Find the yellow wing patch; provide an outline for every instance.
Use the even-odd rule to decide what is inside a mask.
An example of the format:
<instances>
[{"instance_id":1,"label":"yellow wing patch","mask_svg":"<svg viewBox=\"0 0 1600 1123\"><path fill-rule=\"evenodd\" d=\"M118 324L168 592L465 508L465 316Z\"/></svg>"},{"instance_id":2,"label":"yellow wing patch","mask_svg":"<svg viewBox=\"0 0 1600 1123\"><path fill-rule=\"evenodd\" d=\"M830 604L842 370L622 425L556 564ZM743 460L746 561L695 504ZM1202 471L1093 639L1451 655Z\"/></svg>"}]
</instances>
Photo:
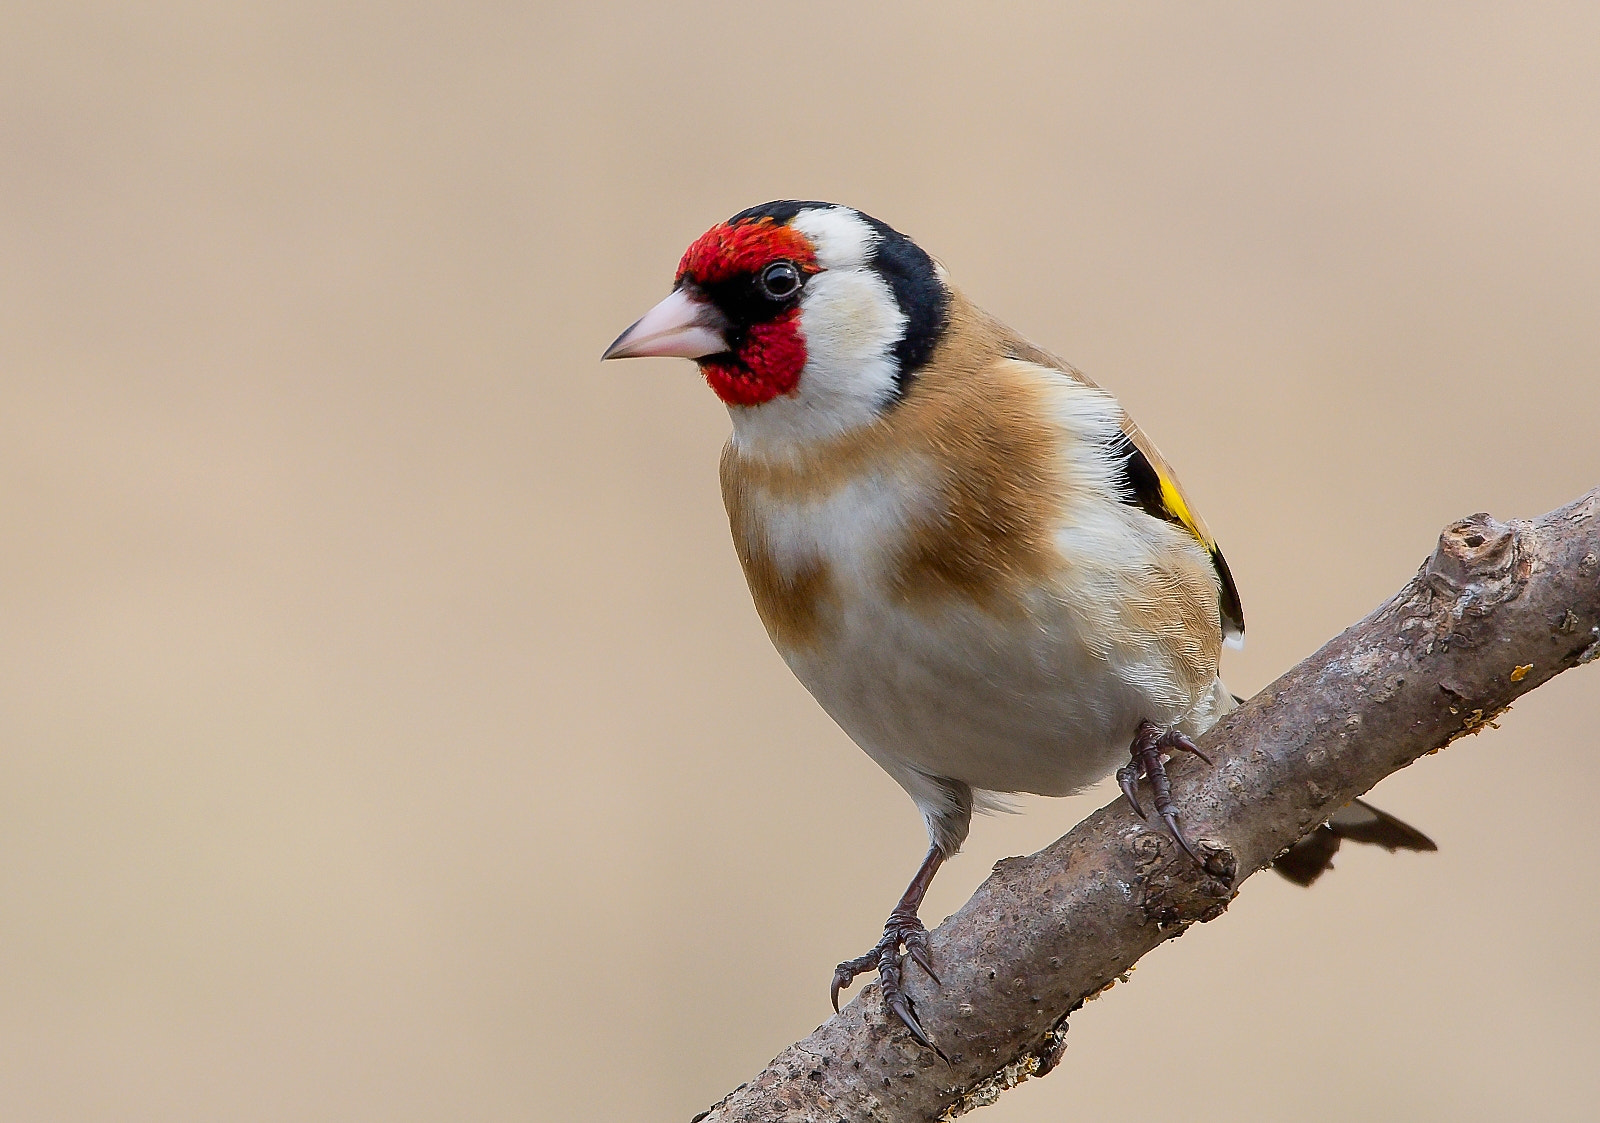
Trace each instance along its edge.
<instances>
[{"instance_id":1,"label":"yellow wing patch","mask_svg":"<svg viewBox=\"0 0 1600 1123\"><path fill-rule=\"evenodd\" d=\"M1158 470L1159 492L1162 505L1168 513L1180 523L1199 541L1210 551L1215 551L1216 547L1215 541L1211 538L1190 510L1182 494L1173 480L1165 473Z\"/></svg>"}]
</instances>

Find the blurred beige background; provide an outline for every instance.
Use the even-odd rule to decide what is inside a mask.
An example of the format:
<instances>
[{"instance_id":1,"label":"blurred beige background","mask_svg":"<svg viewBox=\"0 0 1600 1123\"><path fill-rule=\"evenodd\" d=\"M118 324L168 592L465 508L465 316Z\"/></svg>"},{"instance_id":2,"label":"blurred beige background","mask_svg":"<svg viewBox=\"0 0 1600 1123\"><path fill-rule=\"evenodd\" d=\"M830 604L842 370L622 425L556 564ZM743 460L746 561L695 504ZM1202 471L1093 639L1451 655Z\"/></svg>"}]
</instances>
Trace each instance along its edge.
<instances>
[{"instance_id":1,"label":"blurred beige background","mask_svg":"<svg viewBox=\"0 0 1600 1123\"><path fill-rule=\"evenodd\" d=\"M868 945L922 852L911 803L831 725L767 647L735 566L714 477L727 416L686 362L597 363L613 335L666 291L681 249L713 221L773 196L845 200L913 234L983 304L1114 389L1175 462L1228 551L1251 620L1251 645L1225 665L1235 689L1254 691L1402 584L1452 517L1541 513L1600 481L1600 9L1592 5L713 5L13 3L0 10L0 1110L4 1120L686 1120L825 1017L831 966ZM1129 984L1079 1014L1059 1073L1008 1095L984 1120L1105 1119L1181 1102L1185 1120L1581 1120L1598 1094L1596 669L1539 690L1502 724L1385 782L1376 798L1441 842L1437 856L1349 853L1314 892L1253 880L1226 918L1151 956ZM969 849L935 884L930 919L958 906L998 857L1038 848L1112 794L1107 788L977 824Z\"/></svg>"}]
</instances>

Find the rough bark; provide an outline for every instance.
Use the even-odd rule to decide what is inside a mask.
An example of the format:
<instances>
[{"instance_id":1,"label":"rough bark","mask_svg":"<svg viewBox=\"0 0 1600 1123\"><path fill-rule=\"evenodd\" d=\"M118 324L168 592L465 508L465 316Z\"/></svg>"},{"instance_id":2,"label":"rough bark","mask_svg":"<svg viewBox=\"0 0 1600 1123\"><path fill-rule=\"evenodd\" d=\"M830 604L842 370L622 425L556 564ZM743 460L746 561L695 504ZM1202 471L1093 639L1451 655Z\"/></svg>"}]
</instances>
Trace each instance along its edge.
<instances>
[{"instance_id":1,"label":"rough bark","mask_svg":"<svg viewBox=\"0 0 1600 1123\"><path fill-rule=\"evenodd\" d=\"M942 973L939 987L914 969L906 974L922 1022L949 1056L949 1065L918 1044L884 1011L876 986L868 986L842 1011L698 1118L711 1123L738 1121L904 1121L949 1118L989 1102L1021 1079L1049 1071L1064 1048L1067 1016L1161 943L1223 913L1240 882L1383 777L1467 734L1481 732L1520 695L1600 654L1600 488L1536 520L1502 523L1479 513L1446 528L1433 555L1398 594L1270 685L1201 739L1216 767L1182 757L1171 769L1185 825L1208 861L1203 872L1160 830L1142 822L1120 801L1099 810L1050 847L1029 857L1003 860L970 900L932 933L931 948Z\"/></svg>"}]
</instances>

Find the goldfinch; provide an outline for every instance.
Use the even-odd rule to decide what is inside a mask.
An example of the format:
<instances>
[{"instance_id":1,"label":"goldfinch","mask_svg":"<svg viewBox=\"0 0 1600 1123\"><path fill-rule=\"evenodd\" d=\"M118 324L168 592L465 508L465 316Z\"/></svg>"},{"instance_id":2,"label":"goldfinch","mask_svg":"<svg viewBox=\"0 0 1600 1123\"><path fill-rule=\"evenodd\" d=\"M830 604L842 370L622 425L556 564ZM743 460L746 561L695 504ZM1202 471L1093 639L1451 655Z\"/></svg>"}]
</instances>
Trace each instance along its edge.
<instances>
[{"instance_id":1,"label":"goldfinch","mask_svg":"<svg viewBox=\"0 0 1600 1123\"><path fill-rule=\"evenodd\" d=\"M1242 606L1226 560L1164 459L1110 393L971 304L927 252L884 223L843 205L786 200L750 208L711 228L682 255L672 293L619 336L601 357L674 356L694 359L733 420L719 474L735 547L760 618L786 664L845 732L907 791L925 820L931 847L872 950L836 967L831 995L875 967L886 1004L923 1044L931 1046L901 985L902 951L934 974L919 906L936 871L965 841L974 809L1000 804L1006 792L1066 796L1115 773L1139 815L1138 782L1149 783L1154 811L1190 855L1163 765L1237 704L1218 676L1222 647L1244 636ZM1433 848L1425 837L1378 811L1354 805L1317 834L1293 875L1306 884L1324 868L1341 834L1396 847Z\"/></svg>"}]
</instances>

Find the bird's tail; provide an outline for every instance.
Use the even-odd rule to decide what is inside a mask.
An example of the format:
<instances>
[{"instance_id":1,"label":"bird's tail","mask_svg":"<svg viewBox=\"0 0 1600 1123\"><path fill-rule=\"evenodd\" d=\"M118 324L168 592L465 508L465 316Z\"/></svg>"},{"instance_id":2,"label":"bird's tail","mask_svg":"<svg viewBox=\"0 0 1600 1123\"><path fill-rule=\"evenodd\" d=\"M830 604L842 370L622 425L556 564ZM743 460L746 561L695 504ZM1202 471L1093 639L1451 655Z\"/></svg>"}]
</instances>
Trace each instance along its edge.
<instances>
[{"instance_id":1,"label":"bird's tail","mask_svg":"<svg viewBox=\"0 0 1600 1123\"><path fill-rule=\"evenodd\" d=\"M1273 863L1273 868L1288 880L1303 886L1309 886L1323 873L1332 867L1332 861L1343 840L1382 846L1388 850L1434 851L1438 848L1430 838L1409 825L1357 798L1336 812L1331 818L1281 854Z\"/></svg>"}]
</instances>

